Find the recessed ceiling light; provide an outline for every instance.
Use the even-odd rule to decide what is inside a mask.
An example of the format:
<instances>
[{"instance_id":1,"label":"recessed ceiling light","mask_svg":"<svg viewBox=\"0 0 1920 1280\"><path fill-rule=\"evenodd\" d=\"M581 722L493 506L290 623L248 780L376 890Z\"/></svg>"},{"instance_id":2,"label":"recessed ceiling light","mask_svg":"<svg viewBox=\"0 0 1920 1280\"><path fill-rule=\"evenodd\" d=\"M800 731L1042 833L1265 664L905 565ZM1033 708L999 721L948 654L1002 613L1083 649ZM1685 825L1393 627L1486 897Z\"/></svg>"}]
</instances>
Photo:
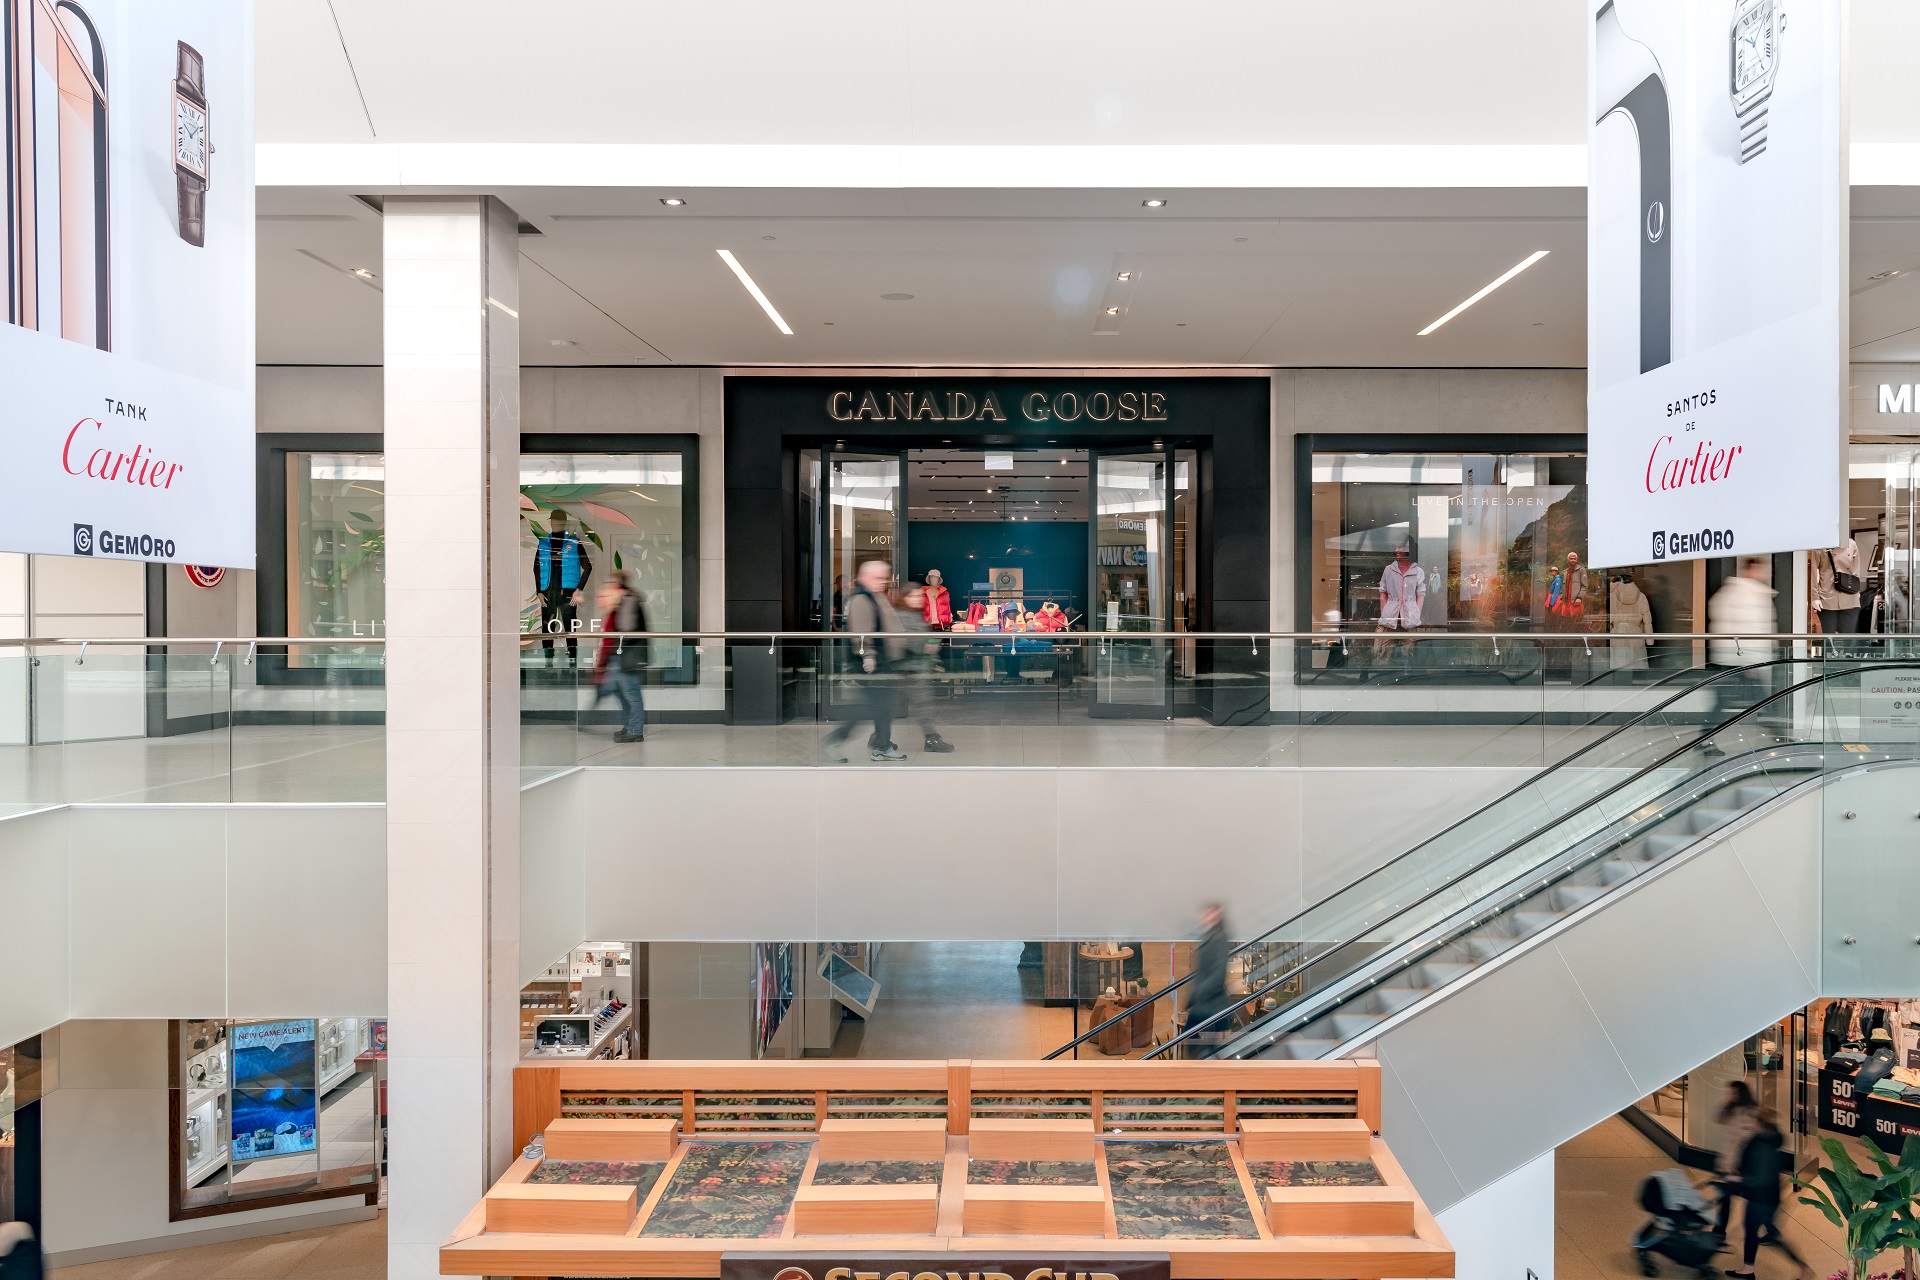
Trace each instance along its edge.
<instances>
[{"instance_id":1,"label":"recessed ceiling light","mask_svg":"<svg viewBox=\"0 0 1920 1280\"><path fill-rule=\"evenodd\" d=\"M679 197L666 197L660 199L660 203L669 207L680 207L686 205L686 199Z\"/></svg>"},{"instance_id":2,"label":"recessed ceiling light","mask_svg":"<svg viewBox=\"0 0 1920 1280\"><path fill-rule=\"evenodd\" d=\"M1118 282L1130 282L1132 275L1132 271L1123 271L1118 273L1117 278Z\"/></svg>"},{"instance_id":3,"label":"recessed ceiling light","mask_svg":"<svg viewBox=\"0 0 1920 1280\"><path fill-rule=\"evenodd\" d=\"M1539 249L1476 292L1421 331L1416 336L1427 336L1546 256L1551 251Z\"/></svg>"},{"instance_id":4,"label":"recessed ceiling light","mask_svg":"<svg viewBox=\"0 0 1920 1280\"><path fill-rule=\"evenodd\" d=\"M772 235L764 235L761 237L763 241L772 241L776 240L776 237Z\"/></svg>"},{"instance_id":5,"label":"recessed ceiling light","mask_svg":"<svg viewBox=\"0 0 1920 1280\"><path fill-rule=\"evenodd\" d=\"M1106 309L1105 313L1110 316L1117 315L1119 310L1119 306L1111 306Z\"/></svg>"},{"instance_id":6,"label":"recessed ceiling light","mask_svg":"<svg viewBox=\"0 0 1920 1280\"><path fill-rule=\"evenodd\" d=\"M758 303L767 315L784 335L791 336L793 331L784 320L762 290L728 249L717 249L717 253Z\"/></svg>"},{"instance_id":7,"label":"recessed ceiling light","mask_svg":"<svg viewBox=\"0 0 1920 1280\"><path fill-rule=\"evenodd\" d=\"M365 267L352 269L352 274L364 279L371 279L375 278L375 273Z\"/></svg>"},{"instance_id":8,"label":"recessed ceiling light","mask_svg":"<svg viewBox=\"0 0 1920 1280\"><path fill-rule=\"evenodd\" d=\"M1234 237L1234 243L1244 243L1247 241L1247 237L1242 236L1240 237Z\"/></svg>"},{"instance_id":9,"label":"recessed ceiling light","mask_svg":"<svg viewBox=\"0 0 1920 1280\"><path fill-rule=\"evenodd\" d=\"M913 300L915 296L914 294L902 292L891 292L880 295L881 299L896 302Z\"/></svg>"},{"instance_id":10,"label":"recessed ceiling light","mask_svg":"<svg viewBox=\"0 0 1920 1280\"><path fill-rule=\"evenodd\" d=\"M1164 207L1169 202L1164 198L1150 198L1142 201L1144 207L1153 208L1159 208Z\"/></svg>"}]
</instances>

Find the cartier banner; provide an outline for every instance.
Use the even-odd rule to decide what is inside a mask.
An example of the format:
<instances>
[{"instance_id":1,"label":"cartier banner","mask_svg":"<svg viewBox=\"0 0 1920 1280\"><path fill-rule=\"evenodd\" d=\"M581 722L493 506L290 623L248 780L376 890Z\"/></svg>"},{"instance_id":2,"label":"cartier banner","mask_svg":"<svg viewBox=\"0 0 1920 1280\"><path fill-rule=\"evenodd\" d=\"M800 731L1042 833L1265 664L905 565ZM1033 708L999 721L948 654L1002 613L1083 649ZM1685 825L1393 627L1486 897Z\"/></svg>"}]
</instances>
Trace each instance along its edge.
<instances>
[{"instance_id":1,"label":"cartier banner","mask_svg":"<svg viewBox=\"0 0 1920 1280\"><path fill-rule=\"evenodd\" d=\"M1847 207L1844 137L1844 0L1590 0L1589 251L1589 544L1595 566L1828 547L1841 538L1845 394L1844 265Z\"/></svg>"},{"instance_id":2,"label":"cartier banner","mask_svg":"<svg viewBox=\"0 0 1920 1280\"><path fill-rule=\"evenodd\" d=\"M254 560L254 360L253 6L249 0L0 0L0 44L11 60L2 87L8 246L5 324L0 324L0 422L4 422L7 466L0 468L0 550L252 567Z\"/></svg>"},{"instance_id":3,"label":"cartier banner","mask_svg":"<svg viewBox=\"0 0 1920 1280\"><path fill-rule=\"evenodd\" d=\"M967 1253L913 1254L861 1253L774 1253L730 1252L722 1254L720 1280L1170 1280L1170 1259L1168 1254L1130 1253L1105 1256Z\"/></svg>"}]
</instances>

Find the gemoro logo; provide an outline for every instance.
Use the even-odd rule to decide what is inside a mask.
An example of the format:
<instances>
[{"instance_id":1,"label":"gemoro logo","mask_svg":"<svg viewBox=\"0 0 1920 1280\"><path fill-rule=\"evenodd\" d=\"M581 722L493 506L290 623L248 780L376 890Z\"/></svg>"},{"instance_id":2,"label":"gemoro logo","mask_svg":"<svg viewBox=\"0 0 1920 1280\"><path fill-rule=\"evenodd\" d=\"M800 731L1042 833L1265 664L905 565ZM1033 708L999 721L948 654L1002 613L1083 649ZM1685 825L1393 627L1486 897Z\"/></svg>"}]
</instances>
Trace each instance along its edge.
<instances>
[{"instance_id":1,"label":"gemoro logo","mask_svg":"<svg viewBox=\"0 0 1920 1280\"><path fill-rule=\"evenodd\" d=\"M73 528L73 554L77 556L92 556L94 552L94 538L92 525L74 523Z\"/></svg>"},{"instance_id":2,"label":"gemoro logo","mask_svg":"<svg viewBox=\"0 0 1920 1280\"><path fill-rule=\"evenodd\" d=\"M1732 552L1735 544L1734 530L1703 529L1696 532L1655 532L1654 537L1654 559L1725 552Z\"/></svg>"},{"instance_id":3,"label":"gemoro logo","mask_svg":"<svg viewBox=\"0 0 1920 1280\"><path fill-rule=\"evenodd\" d=\"M1652 533L1652 559L1656 561L1664 560L1666 552L1666 544L1664 531L1657 530Z\"/></svg>"}]
</instances>

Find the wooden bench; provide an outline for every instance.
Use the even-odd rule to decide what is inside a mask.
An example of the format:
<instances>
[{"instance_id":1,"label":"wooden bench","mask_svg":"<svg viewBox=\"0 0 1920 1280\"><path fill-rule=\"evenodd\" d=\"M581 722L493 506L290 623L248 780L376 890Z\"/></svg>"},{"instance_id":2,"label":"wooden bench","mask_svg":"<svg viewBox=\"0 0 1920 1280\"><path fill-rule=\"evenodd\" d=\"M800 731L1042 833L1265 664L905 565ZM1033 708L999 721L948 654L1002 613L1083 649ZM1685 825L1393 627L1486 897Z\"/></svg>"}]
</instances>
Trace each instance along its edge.
<instances>
[{"instance_id":1,"label":"wooden bench","mask_svg":"<svg viewBox=\"0 0 1920 1280\"><path fill-rule=\"evenodd\" d=\"M901 1185L805 1186L797 1191L792 1205L795 1235L934 1235L937 1223L939 1188L937 1183Z\"/></svg>"},{"instance_id":2,"label":"wooden bench","mask_svg":"<svg viewBox=\"0 0 1920 1280\"><path fill-rule=\"evenodd\" d=\"M968 1138L968 1154L972 1159L1018 1161L1093 1161L1096 1153L1096 1137L1092 1119L976 1119L971 1120Z\"/></svg>"},{"instance_id":3,"label":"wooden bench","mask_svg":"<svg viewBox=\"0 0 1920 1280\"><path fill-rule=\"evenodd\" d=\"M820 1123L817 1153L821 1161L924 1161L944 1159L946 1147L946 1121L938 1119L849 1119L829 1118Z\"/></svg>"},{"instance_id":4,"label":"wooden bench","mask_svg":"<svg viewBox=\"0 0 1920 1280\"><path fill-rule=\"evenodd\" d=\"M1372 1133L1366 1122L1358 1119L1248 1119L1240 1122L1242 1153L1248 1161L1362 1161L1370 1159Z\"/></svg>"},{"instance_id":5,"label":"wooden bench","mask_svg":"<svg viewBox=\"0 0 1920 1280\"><path fill-rule=\"evenodd\" d=\"M1271 1186L1266 1194L1269 1226L1274 1236L1414 1236L1415 1196L1411 1186Z\"/></svg>"},{"instance_id":6,"label":"wooden bench","mask_svg":"<svg viewBox=\"0 0 1920 1280\"><path fill-rule=\"evenodd\" d=\"M1049 1235L1102 1237L1105 1232L1106 1198L1100 1186L1084 1186L969 1184L964 1192L962 1233L970 1235Z\"/></svg>"},{"instance_id":7,"label":"wooden bench","mask_svg":"<svg viewBox=\"0 0 1920 1280\"><path fill-rule=\"evenodd\" d=\"M612 1162L663 1161L671 1157L677 1145L680 1120L671 1118L559 1118L549 1122L544 1133L544 1155L546 1159L560 1161L607 1161Z\"/></svg>"},{"instance_id":8,"label":"wooden bench","mask_svg":"<svg viewBox=\"0 0 1920 1280\"><path fill-rule=\"evenodd\" d=\"M519 1184L497 1185L485 1195L485 1230L492 1232L622 1235L631 1227L638 1211L637 1187L629 1185L549 1184Z\"/></svg>"}]
</instances>

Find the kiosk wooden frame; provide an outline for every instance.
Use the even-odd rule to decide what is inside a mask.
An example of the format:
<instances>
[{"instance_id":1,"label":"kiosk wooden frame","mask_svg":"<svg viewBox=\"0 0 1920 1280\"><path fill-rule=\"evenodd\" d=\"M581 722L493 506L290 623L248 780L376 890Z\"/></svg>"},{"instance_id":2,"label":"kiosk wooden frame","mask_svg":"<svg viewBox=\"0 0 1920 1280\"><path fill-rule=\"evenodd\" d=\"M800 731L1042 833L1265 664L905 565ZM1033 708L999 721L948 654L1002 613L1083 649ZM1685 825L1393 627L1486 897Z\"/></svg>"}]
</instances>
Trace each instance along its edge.
<instances>
[{"instance_id":1,"label":"kiosk wooden frame","mask_svg":"<svg viewBox=\"0 0 1920 1280\"><path fill-rule=\"evenodd\" d=\"M678 1138L622 1230L607 1230L607 1188L577 1187L598 1213L572 1205L561 1183L531 1201L524 1194L543 1159L516 1159L488 1196L513 1208L504 1218L483 1201L441 1246L441 1273L448 1275L616 1277L718 1277L722 1254L781 1256L827 1248L844 1254L980 1255L1055 1252L1084 1258L1165 1251L1177 1280L1378 1280L1453 1276L1454 1252L1381 1138L1380 1071L1373 1062L796 1061L526 1062L514 1072L515 1142L520 1149L565 1116L633 1113ZM1220 1143L1230 1157L1258 1238L1124 1236L1117 1224L1105 1150L1110 1142ZM643 1235L687 1154L704 1142L743 1138L809 1143L809 1154L777 1233L755 1238ZM930 1135L941 1140L938 1181L852 1193L814 1185L820 1131L858 1133L863 1144L880 1137L895 1116L909 1152L928 1157ZM1250 1132L1257 1147L1281 1128L1295 1144L1323 1124L1335 1149L1351 1157L1363 1147L1382 1186L1317 1186L1297 1197L1254 1186L1241 1145ZM1037 1144L1034 1158L1082 1154L1091 1131L1098 1193L1055 1194L1062 1188L993 1188L968 1182L969 1136L977 1120L1001 1142L1009 1133ZM862 1200L872 1200L874 1235L846 1231ZM557 1210L550 1227L536 1217L544 1204Z\"/></svg>"}]
</instances>

